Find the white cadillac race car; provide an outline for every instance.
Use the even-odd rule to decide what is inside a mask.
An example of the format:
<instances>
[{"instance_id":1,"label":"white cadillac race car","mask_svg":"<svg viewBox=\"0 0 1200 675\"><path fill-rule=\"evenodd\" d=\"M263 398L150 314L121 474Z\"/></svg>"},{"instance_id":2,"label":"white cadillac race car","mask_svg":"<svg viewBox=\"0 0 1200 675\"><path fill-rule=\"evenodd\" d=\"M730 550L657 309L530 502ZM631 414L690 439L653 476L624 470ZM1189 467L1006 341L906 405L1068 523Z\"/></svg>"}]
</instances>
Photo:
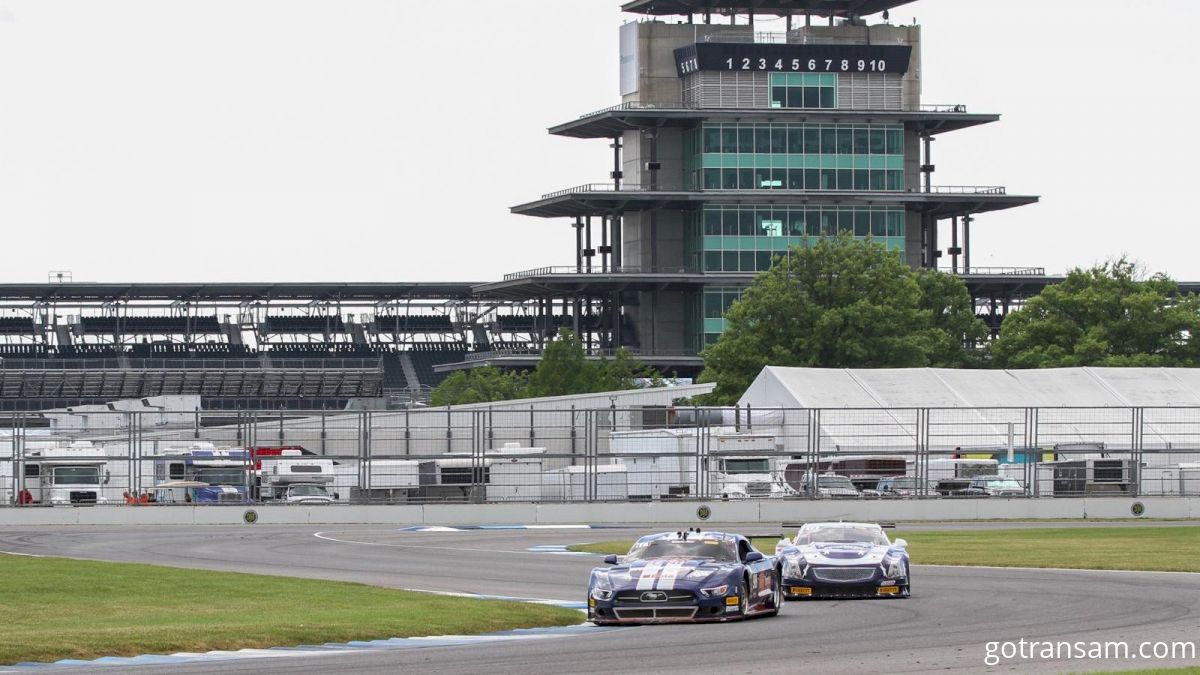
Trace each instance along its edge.
<instances>
[{"instance_id":1,"label":"white cadillac race car","mask_svg":"<svg viewBox=\"0 0 1200 675\"><path fill-rule=\"evenodd\" d=\"M907 543L904 539L889 540L881 524L826 522L802 524L793 539L784 538L776 545L776 555L782 563L783 592L788 599L821 598L909 597L911 592Z\"/></svg>"}]
</instances>

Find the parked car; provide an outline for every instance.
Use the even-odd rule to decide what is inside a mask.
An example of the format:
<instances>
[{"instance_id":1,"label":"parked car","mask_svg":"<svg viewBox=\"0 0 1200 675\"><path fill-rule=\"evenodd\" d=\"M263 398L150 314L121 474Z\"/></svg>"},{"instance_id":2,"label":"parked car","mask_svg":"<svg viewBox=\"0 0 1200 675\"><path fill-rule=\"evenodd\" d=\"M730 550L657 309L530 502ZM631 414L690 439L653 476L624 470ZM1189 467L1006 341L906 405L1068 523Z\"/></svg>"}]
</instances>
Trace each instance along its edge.
<instances>
[{"instance_id":1,"label":"parked car","mask_svg":"<svg viewBox=\"0 0 1200 675\"><path fill-rule=\"evenodd\" d=\"M801 524L795 538L782 538L776 547L776 555L781 561L783 591L787 599L828 598L909 597L912 591L906 540L890 541L881 525L865 523L823 522Z\"/></svg>"},{"instance_id":2,"label":"parked car","mask_svg":"<svg viewBox=\"0 0 1200 675\"><path fill-rule=\"evenodd\" d=\"M848 477L836 474L826 473L815 476L815 484L810 487L809 482L810 477L806 476L802 482L801 493L807 495L818 498L841 499L857 499L863 496Z\"/></svg>"},{"instance_id":3,"label":"parked car","mask_svg":"<svg viewBox=\"0 0 1200 675\"><path fill-rule=\"evenodd\" d=\"M777 614L783 603L777 560L754 549L746 537L722 532L697 530L655 534L641 537L622 558L610 554L605 561L610 567L593 568L588 587L588 620L598 624L693 622L724 621Z\"/></svg>"},{"instance_id":4,"label":"parked car","mask_svg":"<svg viewBox=\"0 0 1200 675\"><path fill-rule=\"evenodd\" d=\"M920 492L920 481L915 476L894 476L881 478L875 489L882 498L908 498L918 496ZM925 480L926 490L925 495L938 495L936 483Z\"/></svg>"},{"instance_id":5,"label":"parked car","mask_svg":"<svg viewBox=\"0 0 1200 675\"><path fill-rule=\"evenodd\" d=\"M1027 492L1024 486L1016 479L995 475L990 476L979 476L972 478L969 485L962 492L963 496L984 497L1003 497L1026 496Z\"/></svg>"}]
</instances>

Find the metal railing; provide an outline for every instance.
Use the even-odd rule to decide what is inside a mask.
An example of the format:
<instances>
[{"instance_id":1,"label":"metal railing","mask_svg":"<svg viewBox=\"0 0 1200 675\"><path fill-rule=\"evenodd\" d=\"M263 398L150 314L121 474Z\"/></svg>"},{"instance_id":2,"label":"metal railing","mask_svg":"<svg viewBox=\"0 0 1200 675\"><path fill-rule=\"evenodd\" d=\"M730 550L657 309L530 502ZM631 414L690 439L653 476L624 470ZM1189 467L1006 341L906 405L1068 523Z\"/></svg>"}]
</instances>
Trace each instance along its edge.
<instances>
[{"instance_id":1,"label":"metal railing","mask_svg":"<svg viewBox=\"0 0 1200 675\"><path fill-rule=\"evenodd\" d=\"M591 269L577 266L552 266L542 267L505 274L503 280L508 281L536 277L570 275L624 274L696 274L700 273L697 268L686 266L629 266L609 267L603 270L598 266L593 265Z\"/></svg>"},{"instance_id":2,"label":"metal railing","mask_svg":"<svg viewBox=\"0 0 1200 675\"><path fill-rule=\"evenodd\" d=\"M713 110L734 109L746 112L761 110L775 113L790 109L770 108L742 108L715 106L704 106L694 102L673 101L661 102L642 102L636 101L618 104L582 114L578 119L585 119L619 111L661 110L668 111ZM968 113L968 108L963 104L920 104L916 112L937 113ZM901 113L914 111L905 109L845 109L841 110L803 109L793 109L799 112L837 112L844 113L890 112Z\"/></svg>"},{"instance_id":3,"label":"metal railing","mask_svg":"<svg viewBox=\"0 0 1200 675\"><path fill-rule=\"evenodd\" d=\"M699 188L693 185L684 186L660 184L654 188L635 183L623 183L618 187L611 183L587 183L541 195L543 200L547 200L571 195L601 192L606 193L628 192L633 193L659 192L726 193L740 192L838 194L861 193L873 193L894 195L917 194L983 195L1000 196L1006 195L1006 188L1002 186L974 186L968 185L932 186L928 191L922 190L840 190L836 189L798 190L781 187L767 188L740 188L736 189L714 188Z\"/></svg>"},{"instance_id":4,"label":"metal railing","mask_svg":"<svg viewBox=\"0 0 1200 675\"><path fill-rule=\"evenodd\" d=\"M699 357L695 350L674 349L645 350L637 348L593 348L585 350L585 356L592 358L613 358L620 350L634 357L653 358ZM542 350L531 348L508 348L479 352L473 352L466 355L463 361L472 362L477 362L509 357L540 357Z\"/></svg>"},{"instance_id":5,"label":"metal railing","mask_svg":"<svg viewBox=\"0 0 1200 675\"><path fill-rule=\"evenodd\" d=\"M541 401L511 401L460 407L379 412L220 411L53 413L6 416L0 426L0 505L124 503L127 495L155 495L157 504L285 503L286 485L320 485L333 503L660 501L682 499L1050 498L1077 497L1200 496L1200 407L780 408L618 407L600 402L567 410ZM205 483L204 476L188 475L180 455L231 447L226 467L237 475L211 476L209 485L232 485L236 491L205 491L177 480ZM65 487L53 481L53 465L69 455L91 469L92 483ZM306 464L308 471L271 470L272 461Z\"/></svg>"},{"instance_id":6,"label":"metal railing","mask_svg":"<svg viewBox=\"0 0 1200 675\"><path fill-rule=\"evenodd\" d=\"M964 267L958 268L962 275L1024 276L1046 276L1045 268L1041 267L995 267L997 266L983 267L973 266L968 270ZM948 272L954 271L954 268L947 266L940 266L939 271Z\"/></svg>"}]
</instances>

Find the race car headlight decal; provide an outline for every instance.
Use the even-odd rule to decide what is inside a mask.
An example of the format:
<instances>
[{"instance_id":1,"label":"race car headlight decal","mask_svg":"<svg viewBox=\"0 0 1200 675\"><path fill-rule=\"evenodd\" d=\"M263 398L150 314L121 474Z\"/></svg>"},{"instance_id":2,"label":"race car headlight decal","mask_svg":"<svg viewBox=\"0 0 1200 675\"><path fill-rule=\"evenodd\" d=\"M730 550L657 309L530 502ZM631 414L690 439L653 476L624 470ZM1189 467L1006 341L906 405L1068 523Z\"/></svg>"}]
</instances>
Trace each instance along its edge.
<instances>
[{"instance_id":1,"label":"race car headlight decal","mask_svg":"<svg viewBox=\"0 0 1200 675\"><path fill-rule=\"evenodd\" d=\"M705 588L701 589L701 593L706 597L719 597L725 595L729 588L728 584L710 588Z\"/></svg>"},{"instance_id":2,"label":"race car headlight decal","mask_svg":"<svg viewBox=\"0 0 1200 675\"><path fill-rule=\"evenodd\" d=\"M591 595L594 599L604 601L610 600L613 596L614 591L610 589L593 588Z\"/></svg>"},{"instance_id":3,"label":"race car headlight decal","mask_svg":"<svg viewBox=\"0 0 1200 675\"><path fill-rule=\"evenodd\" d=\"M803 556L789 556L784 558L783 576L787 578L799 578L803 577L807 570L807 562Z\"/></svg>"},{"instance_id":4,"label":"race car headlight decal","mask_svg":"<svg viewBox=\"0 0 1200 675\"><path fill-rule=\"evenodd\" d=\"M895 579L903 577L905 571L903 561L900 557L895 559L885 559L882 566L886 577L890 579Z\"/></svg>"}]
</instances>

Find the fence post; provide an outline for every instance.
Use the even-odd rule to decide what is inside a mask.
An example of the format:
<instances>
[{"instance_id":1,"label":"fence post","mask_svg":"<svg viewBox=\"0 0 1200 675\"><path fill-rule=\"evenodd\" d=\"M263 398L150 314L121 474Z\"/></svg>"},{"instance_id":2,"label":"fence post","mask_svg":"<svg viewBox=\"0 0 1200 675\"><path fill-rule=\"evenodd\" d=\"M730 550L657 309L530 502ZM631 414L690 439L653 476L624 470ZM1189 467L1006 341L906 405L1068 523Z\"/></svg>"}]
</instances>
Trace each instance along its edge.
<instances>
[{"instance_id":1,"label":"fence post","mask_svg":"<svg viewBox=\"0 0 1200 675\"><path fill-rule=\"evenodd\" d=\"M1144 409L1139 407L1131 408L1131 449L1130 453L1131 465L1131 476L1133 496L1137 497L1142 494L1142 473L1141 469L1142 463L1142 456L1144 416Z\"/></svg>"}]
</instances>

